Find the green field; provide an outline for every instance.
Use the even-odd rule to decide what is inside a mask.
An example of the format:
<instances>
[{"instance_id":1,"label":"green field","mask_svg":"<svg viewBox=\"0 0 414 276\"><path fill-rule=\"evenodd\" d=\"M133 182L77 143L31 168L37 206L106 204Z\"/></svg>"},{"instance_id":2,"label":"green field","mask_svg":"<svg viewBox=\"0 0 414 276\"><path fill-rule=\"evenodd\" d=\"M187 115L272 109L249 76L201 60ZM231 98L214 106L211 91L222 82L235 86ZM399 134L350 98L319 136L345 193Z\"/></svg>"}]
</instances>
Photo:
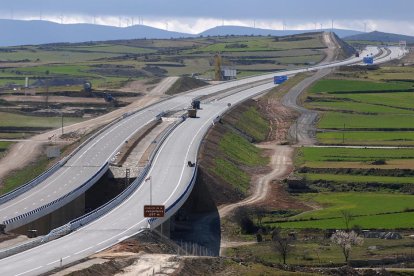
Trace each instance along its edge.
<instances>
[{"instance_id":1,"label":"green field","mask_svg":"<svg viewBox=\"0 0 414 276\"><path fill-rule=\"evenodd\" d=\"M336 79L324 79L319 81L310 88L305 106L310 109L315 109L321 112L318 128L328 130L326 132L321 131L316 135L320 142L324 144L376 145L398 145L409 146L414 145L413 137L414 123L414 92L406 92L414 89L414 82L401 81L383 82L368 80ZM330 130L338 130L332 132Z\"/></svg>"},{"instance_id":2,"label":"green field","mask_svg":"<svg viewBox=\"0 0 414 276\"><path fill-rule=\"evenodd\" d=\"M337 94L342 92L369 91L375 92L380 91L395 91L409 89L414 89L414 84L410 83L402 82L390 82L392 83L384 82L361 81L357 80L347 80L327 79L323 79L314 84L309 90L310 93L324 93Z\"/></svg>"},{"instance_id":3,"label":"green field","mask_svg":"<svg viewBox=\"0 0 414 276\"><path fill-rule=\"evenodd\" d=\"M50 117L30 116L18 114L0 112L0 127L35 127L56 128L61 127L61 117ZM63 122L64 120L64 125L67 125L83 121L85 119L74 117L64 117Z\"/></svg>"},{"instance_id":4,"label":"green field","mask_svg":"<svg viewBox=\"0 0 414 276\"><path fill-rule=\"evenodd\" d=\"M397 144L403 146L414 146L414 131L408 131L404 132L400 131L394 131L390 132L384 131L337 131L335 132L321 132L317 133L317 138L321 143L326 144L343 144L343 138L346 144L363 145L395 145Z\"/></svg>"},{"instance_id":5,"label":"green field","mask_svg":"<svg viewBox=\"0 0 414 276\"><path fill-rule=\"evenodd\" d=\"M292 41L280 40L276 40L273 38L254 38L249 40L236 38L231 41L224 43L217 43L198 49L198 51L207 52L236 52L259 51L265 51L284 50L302 48L322 48L326 47L322 44L321 39L310 36L309 39L303 40Z\"/></svg>"},{"instance_id":6,"label":"green field","mask_svg":"<svg viewBox=\"0 0 414 276\"><path fill-rule=\"evenodd\" d=\"M387 184L414 184L414 177L393 177L385 176L365 175L361 175L339 174L328 174L306 173L306 179L312 181L329 181L345 183L372 183L379 182Z\"/></svg>"},{"instance_id":7,"label":"green field","mask_svg":"<svg viewBox=\"0 0 414 276\"><path fill-rule=\"evenodd\" d=\"M316 166L322 163L328 162L332 163L333 162L370 162L378 160L383 160L387 161L394 160L407 160L414 159L414 148L402 149L378 149L360 148L356 149L352 148L319 148L307 147L299 149L297 156L297 163L303 166Z\"/></svg>"},{"instance_id":8,"label":"green field","mask_svg":"<svg viewBox=\"0 0 414 276\"><path fill-rule=\"evenodd\" d=\"M223 66L234 66L238 71L240 77L265 73L269 71L279 70L317 63L324 57L321 34L308 34L275 38L271 37L252 37L248 36L226 37L212 37L188 39L164 39L154 40L146 39L138 40L69 44L11 47L2 47L2 55L0 59L6 67L0 71L0 86L23 85L26 75L33 82L38 79L73 78L85 79L93 83L94 88L103 89L121 88L128 81L138 80L145 77L157 77L198 74L206 78L212 78L214 68L212 61L216 52L221 52Z\"/></svg>"},{"instance_id":9,"label":"green field","mask_svg":"<svg viewBox=\"0 0 414 276\"><path fill-rule=\"evenodd\" d=\"M414 212L405 212L409 209L414 209L414 201L412 195L391 194L371 193L320 193L316 194L308 194L301 196L301 200L312 201L323 207L323 209L303 213L290 218L288 222L279 223L280 226L286 228L329 228L333 229L338 228L345 228L344 221L341 215L341 211L349 211L355 218L351 221L352 225L358 225L364 228L382 228L386 229L399 228L412 228L414 224ZM304 221L291 221L293 220L306 220ZM385 213L393 213L391 214L383 214Z\"/></svg>"},{"instance_id":10,"label":"green field","mask_svg":"<svg viewBox=\"0 0 414 276\"><path fill-rule=\"evenodd\" d=\"M382 114L378 115L370 115L352 114L337 112L327 112L322 115L318 127L324 129L354 129L391 130L399 130L406 129L412 131L414 128L414 113L411 115L400 114L394 115L395 114L389 115Z\"/></svg>"}]
</instances>

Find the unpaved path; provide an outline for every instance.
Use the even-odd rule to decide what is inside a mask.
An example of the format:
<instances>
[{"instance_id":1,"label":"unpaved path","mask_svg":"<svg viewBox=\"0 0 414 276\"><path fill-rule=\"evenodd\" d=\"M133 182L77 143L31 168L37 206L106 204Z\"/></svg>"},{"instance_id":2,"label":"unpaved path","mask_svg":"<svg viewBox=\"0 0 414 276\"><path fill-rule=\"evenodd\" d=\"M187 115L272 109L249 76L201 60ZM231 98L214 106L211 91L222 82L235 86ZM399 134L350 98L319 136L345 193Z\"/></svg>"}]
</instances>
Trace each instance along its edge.
<instances>
[{"instance_id":1,"label":"unpaved path","mask_svg":"<svg viewBox=\"0 0 414 276\"><path fill-rule=\"evenodd\" d=\"M35 160L41 153L41 146L49 142L48 137L58 137L61 133L61 129L57 129L34 136L29 140L17 143L12 146L4 157L0 161L0 187L2 184L2 179L10 173L24 167ZM159 83L151 92L127 106L93 119L71 125L64 127L64 132L67 133L73 132L82 135L90 132L108 123L121 116L126 112L130 112L157 102L160 98L176 80L176 77L169 77Z\"/></svg>"},{"instance_id":2,"label":"unpaved path","mask_svg":"<svg viewBox=\"0 0 414 276\"><path fill-rule=\"evenodd\" d=\"M316 142L316 124L318 117L318 112L304 108L299 102L300 95L311 85L317 81L331 73L334 69L330 68L317 71L315 74L307 78L296 85L286 94L282 97L282 103L285 107L293 109L301 114L294 125L291 126L289 130L289 136L291 141L299 146L304 145L314 145ZM330 33L324 33L323 37L325 45L328 47L325 51L327 56L321 64L328 63L336 59L337 53L337 47Z\"/></svg>"},{"instance_id":3,"label":"unpaved path","mask_svg":"<svg viewBox=\"0 0 414 276\"><path fill-rule=\"evenodd\" d=\"M176 255L162 254L142 254L133 265L126 268L121 272L114 275L121 276L125 276L148 275L170 275L174 273L179 267L180 263Z\"/></svg>"},{"instance_id":4,"label":"unpaved path","mask_svg":"<svg viewBox=\"0 0 414 276\"><path fill-rule=\"evenodd\" d=\"M292 168L292 159L293 149L288 146L277 145L270 143L265 143L257 145L257 146L264 149L268 149L273 150L270 166L273 170L268 174L258 176L252 195L245 199L239 202L227 205L221 206L218 209L220 217L222 218L226 216L238 207L242 206L255 204L265 200L269 192L270 188L270 183L274 180L281 180L287 176L291 172Z\"/></svg>"}]
</instances>

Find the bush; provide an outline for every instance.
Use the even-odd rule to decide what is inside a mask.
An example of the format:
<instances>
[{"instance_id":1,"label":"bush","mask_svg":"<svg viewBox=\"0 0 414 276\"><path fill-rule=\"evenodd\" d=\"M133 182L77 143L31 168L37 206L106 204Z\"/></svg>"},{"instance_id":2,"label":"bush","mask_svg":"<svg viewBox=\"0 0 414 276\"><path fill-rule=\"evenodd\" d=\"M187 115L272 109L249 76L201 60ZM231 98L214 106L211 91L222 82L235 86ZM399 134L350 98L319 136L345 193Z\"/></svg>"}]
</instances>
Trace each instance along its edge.
<instances>
[{"instance_id":1,"label":"bush","mask_svg":"<svg viewBox=\"0 0 414 276\"><path fill-rule=\"evenodd\" d=\"M235 211L234 215L234 219L235 221L239 226L241 230L242 234L253 234L257 232L257 228L250 216L250 214L247 208L245 207L240 207Z\"/></svg>"}]
</instances>

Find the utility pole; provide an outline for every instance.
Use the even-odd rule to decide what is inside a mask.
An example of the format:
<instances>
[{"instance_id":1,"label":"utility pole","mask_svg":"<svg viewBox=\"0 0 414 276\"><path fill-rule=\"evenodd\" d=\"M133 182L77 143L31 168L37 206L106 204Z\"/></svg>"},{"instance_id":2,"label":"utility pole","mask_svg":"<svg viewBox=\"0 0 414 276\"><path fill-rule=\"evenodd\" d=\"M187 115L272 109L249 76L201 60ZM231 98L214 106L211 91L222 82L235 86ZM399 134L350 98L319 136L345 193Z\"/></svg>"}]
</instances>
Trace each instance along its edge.
<instances>
[{"instance_id":1,"label":"utility pole","mask_svg":"<svg viewBox=\"0 0 414 276\"><path fill-rule=\"evenodd\" d=\"M64 123L63 119L64 117L63 112L61 112L61 131L63 136L64 132Z\"/></svg>"},{"instance_id":2,"label":"utility pole","mask_svg":"<svg viewBox=\"0 0 414 276\"><path fill-rule=\"evenodd\" d=\"M345 137L345 122L343 128L342 142L344 145Z\"/></svg>"},{"instance_id":3,"label":"utility pole","mask_svg":"<svg viewBox=\"0 0 414 276\"><path fill-rule=\"evenodd\" d=\"M367 30L367 23L365 21L364 26L364 31L366 34Z\"/></svg>"}]
</instances>

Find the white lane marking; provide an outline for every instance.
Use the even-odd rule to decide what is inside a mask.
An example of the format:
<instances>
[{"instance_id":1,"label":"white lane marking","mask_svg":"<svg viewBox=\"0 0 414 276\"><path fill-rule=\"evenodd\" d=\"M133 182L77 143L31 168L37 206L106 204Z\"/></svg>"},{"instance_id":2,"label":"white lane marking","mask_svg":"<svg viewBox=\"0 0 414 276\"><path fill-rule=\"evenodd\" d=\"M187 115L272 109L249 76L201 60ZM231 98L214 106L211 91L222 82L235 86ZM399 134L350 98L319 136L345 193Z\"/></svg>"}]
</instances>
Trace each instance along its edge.
<instances>
[{"instance_id":1,"label":"white lane marking","mask_svg":"<svg viewBox=\"0 0 414 276\"><path fill-rule=\"evenodd\" d=\"M91 246L89 247L84 249L73 254L76 255L80 254L88 250L93 248L93 246Z\"/></svg>"},{"instance_id":2,"label":"white lane marking","mask_svg":"<svg viewBox=\"0 0 414 276\"><path fill-rule=\"evenodd\" d=\"M60 262L60 260L56 260L56 261L51 262L45 265L47 266L52 265L52 264Z\"/></svg>"},{"instance_id":3,"label":"white lane marking","mask_svg":"<svg viewBox=\"0 0 414 276\"><path fill-rule=\"evenodd\" d=\"M43 267L44 266L40 266L35 268L34 268L30 270L28 270L24 272L17 274L14 276L18 276L30 273L31 272L39 269Z\"/></svg>"},{"instance_id":4,"label":"white lane marking","mask_svg":"<svg viewBox=\"0 0 414 276\"><path fill-rule=\"evenodd\" d=\"M125 236L119 239L118 238L118 242L121 242L129 238L129 236Z\"/></svg>"},{"instance_id":5,"label":"white lane marking","mask_svg":"<svg viewBox=\"0 0 414 276\"><path fill-rule=\"evenodd\" d=\"M112 244L109 245L101 249L99 249L96 251L94 252L97 253L98 253L107 249L111 247L112 246L114 245Z\"/></svg>"}]
</instances>

